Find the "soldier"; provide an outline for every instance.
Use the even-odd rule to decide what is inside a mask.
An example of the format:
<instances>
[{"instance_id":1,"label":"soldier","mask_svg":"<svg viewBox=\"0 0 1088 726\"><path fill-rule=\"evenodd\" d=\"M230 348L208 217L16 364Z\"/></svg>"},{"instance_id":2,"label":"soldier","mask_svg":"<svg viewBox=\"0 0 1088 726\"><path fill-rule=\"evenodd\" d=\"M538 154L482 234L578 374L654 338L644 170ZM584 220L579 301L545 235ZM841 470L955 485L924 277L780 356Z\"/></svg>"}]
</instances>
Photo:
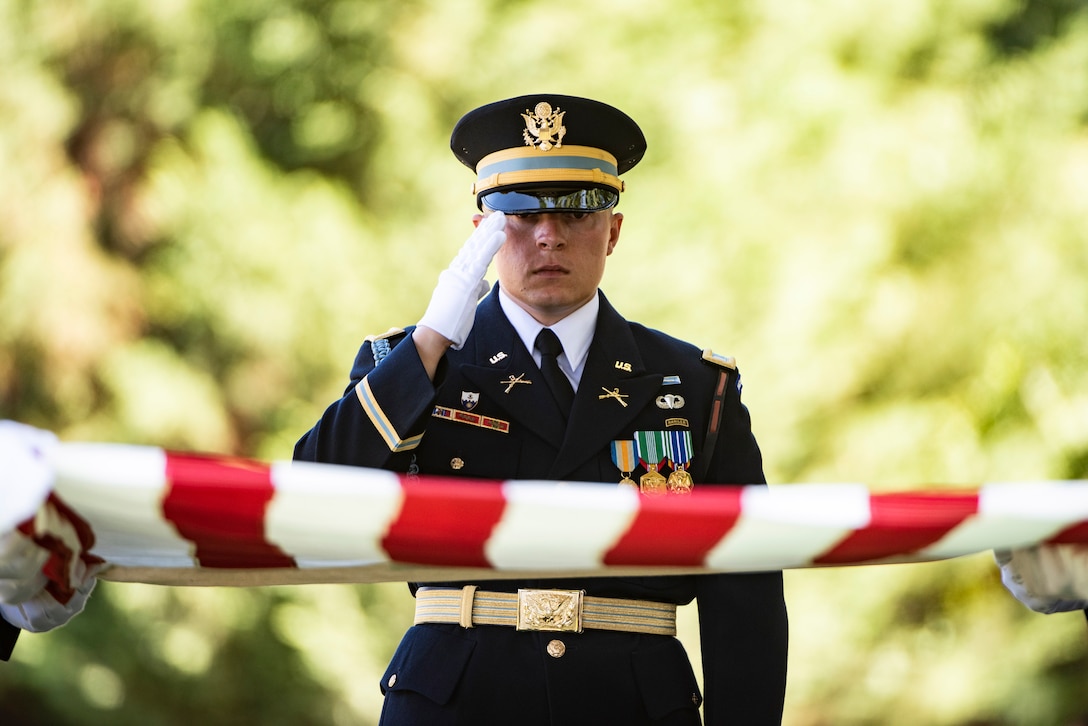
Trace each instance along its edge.
<instances>
[{"instance_id":1,"label":"soldier","mask_svg":"<svg viewBox=\"0 0 1088 726\"><path fill-rule=\"evenodd\" d=\"M732 360L622 318L598 289L606 262L619 241L623 215L614 210L625 185L620 176L641 161L647 145L639 126L622 111L594 100L543 93L505 100L474 109L457 123L450 143L456 157L477 174L475 230L438 283L419 324L364 341L353 366L349 387L296 446L296 459L446 476L607 482L639 487L645 496L682 496L693 487L764 483L761 458L741 396L740 377ZM699 724L701 703L707 723L776 724L782 720L788 631L780 571L757 574L411 583L417 614L383 677L383 724ZM675 630L675 607L698 602L705 701ZM489 293L482 277L493 258L499 282Z\"/></svg>"}]
</instances>

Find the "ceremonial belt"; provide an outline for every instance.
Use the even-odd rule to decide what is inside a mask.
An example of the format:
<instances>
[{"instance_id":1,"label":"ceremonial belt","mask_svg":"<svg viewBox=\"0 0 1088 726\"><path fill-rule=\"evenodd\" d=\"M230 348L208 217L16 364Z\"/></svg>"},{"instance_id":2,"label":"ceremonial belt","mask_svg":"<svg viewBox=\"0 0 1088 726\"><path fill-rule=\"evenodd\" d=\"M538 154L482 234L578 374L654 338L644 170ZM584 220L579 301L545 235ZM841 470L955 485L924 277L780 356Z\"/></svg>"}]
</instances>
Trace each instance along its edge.
<instances>
[{"instance_id":1,"label":"ceremonial belt","mask_svg":"<svg viewBox=\"0 0 1088 726\"><path fill-rule=\"evenodd\" d=\"M468 629L480 624L515 627L520 630L581 633L584 629L590 629L664 635L676 635L676 604L667 603L587 596L580 590L521 589L516 593L481 591L470 585L460 589L423 587L416 592L415 624L430 623L452 623Z\"/></svg>"}]
</instances>

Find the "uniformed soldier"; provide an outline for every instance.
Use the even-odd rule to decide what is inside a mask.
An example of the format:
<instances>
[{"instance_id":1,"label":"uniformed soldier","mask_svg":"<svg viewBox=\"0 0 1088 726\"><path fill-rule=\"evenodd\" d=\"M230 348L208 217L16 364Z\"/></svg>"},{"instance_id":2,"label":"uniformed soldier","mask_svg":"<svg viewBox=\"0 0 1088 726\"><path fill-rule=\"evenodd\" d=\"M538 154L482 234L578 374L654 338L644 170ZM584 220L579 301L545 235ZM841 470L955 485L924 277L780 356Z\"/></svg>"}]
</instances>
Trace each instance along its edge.
<instances>
[{"instance_id":1,"label":"uniformed soldier","mask_svg":"<svg viewBox=\"0 0 1088 726\"><path fill-rule=\"evenodd\" d=\"M623 318L598 289L606 261L619 241L623 215L614 210L624 187L620 176L641 160L647 146L639 126L620 110L594 100L538 93L493 103L465 114L452 133L454 156L476 173L476 229L439 281L423 318L415 326L370 339L360 347L345 394L296 445L295 458L445 476L606 482L639 488L647 496L682 496L692 488L765 482L734 362ZM707 723L770 724L781 722L785 684L787 629L781 572L759 574L413 583L417 622L405 635L382 679L384 724L699 724L701 704ZM697 599L706 703L675 630L675 607ZM483 274L494 259L499 283L488 293Z\"/></svg>"}]
</instances>

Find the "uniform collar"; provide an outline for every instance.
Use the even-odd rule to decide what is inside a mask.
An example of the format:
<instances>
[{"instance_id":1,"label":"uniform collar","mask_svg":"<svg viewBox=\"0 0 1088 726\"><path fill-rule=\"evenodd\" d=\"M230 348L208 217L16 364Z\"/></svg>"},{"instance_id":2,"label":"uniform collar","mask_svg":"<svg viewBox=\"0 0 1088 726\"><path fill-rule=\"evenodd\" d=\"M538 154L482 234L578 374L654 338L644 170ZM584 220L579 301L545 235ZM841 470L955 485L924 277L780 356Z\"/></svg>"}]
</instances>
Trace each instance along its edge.
<instances>
[{"instance_id":1,"label":"uniform collar","mask_svg":"<svg viewBox=\"0 0 1088 726\"><path fill-rule=\"evenodd\" d=\"M558 322L548 327L556 334L562 344L564 353L558 359L560 367L571 380L576 390L581 379L596 327L600 304L599 295L595 295L587 303ZM535 362L540 365L540 355L534 346L535 340L543 326L499 287L499 300L502 310L528 351L532 353Z\"/></svg>"}]
</instances>

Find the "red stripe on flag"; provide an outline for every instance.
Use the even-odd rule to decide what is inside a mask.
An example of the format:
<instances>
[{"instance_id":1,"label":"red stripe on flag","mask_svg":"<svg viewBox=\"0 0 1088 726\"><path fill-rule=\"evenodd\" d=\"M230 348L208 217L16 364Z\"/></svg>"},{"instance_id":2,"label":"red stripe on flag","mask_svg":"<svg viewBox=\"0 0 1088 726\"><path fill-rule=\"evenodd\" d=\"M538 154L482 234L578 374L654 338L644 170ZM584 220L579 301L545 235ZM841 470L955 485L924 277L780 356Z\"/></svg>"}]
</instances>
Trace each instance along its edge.
<instances>
[{"instance_id":1,"label":"red stripe on flag","mask_svg":"<svg viewBox=\"0 0 1088 726\"><path fill-rule=\"evenodd\" d=\"M501 486L493 481L458 479L454 482L411 480L404 476L401 480L404 495L401 509L381 542L386 552L395 562L436 565L490 567L485 552L486 542L502 516L506 505Z\"/></svg>"},{"instance_id":2,"label":"red stripe on flag","mask_svg":"<svg viewBox=\"0 0 1088 726\"><path fill-rule=\"evenodd\" d=\"M99 557L89 554L95 543L95 537L90 525L55 494L51 492L42 507L55 509L55 518L70 525L78 541L78 550L74 552L61 531L37 531L37 517L32 517L17 526L17 530L51 554L41 570L48 580L44 588L62 605L66 605L82 582L72 580L74 560L78 557L88 567L105 562Z\"/></svg>"},{"instance_id":3,"label":"red stripe on flag","mask_svg":"<svg viewBox=\"0 0 1088 726\"><path fill-rule=\"evenodd\" d=\"M704 564L707 553L733 528L741 513L741 487L699 489L688 496L641 496L639 510L629 529L605 555L603 563L610 566L631 565L700 566Z\"/></svg>"},{"instance_id":4,"label":"red stripe on flag","mask_svg":"<svg viewBox=\"0 0 1088 726\"><path fill-rule=\"evenodd\" d=\"M1046 541L1046 544L1088 544L1088 521L1084 521L1072 525L1060 531L1058 534Z\"/></svg>"},{"instance_id":5,"label":"red stripe on flag","mask_svg":"<svg viewBox=\"0 0 1088 726\"><path fill-rule=\"evenodd\" d=\"M912 553L934 544L967 519L978 512L978 492L960 492L916 494L908 493L871 495L870 499L871 521L867 527L853 532L824 554L813 560L813 564L829 565L855 563L882 559Z\"/></svg>"},{"instance_id":6,"label":"red stripe on flag","mask_svg":"<svg viewBox=\"0 0 1088 726\"><path fill-rule=\"evenodd\" d=\"M162 504L163 516L174 525L180 535L194 544L196 557L201 566L215 568L262 568L295 567L294 560L265 539L264 519L267 508L275 493L270 477L270 468L266 465L249 460L175 453L166 454L166 474L168 489Z\"/></svg>"}]
</instances>

